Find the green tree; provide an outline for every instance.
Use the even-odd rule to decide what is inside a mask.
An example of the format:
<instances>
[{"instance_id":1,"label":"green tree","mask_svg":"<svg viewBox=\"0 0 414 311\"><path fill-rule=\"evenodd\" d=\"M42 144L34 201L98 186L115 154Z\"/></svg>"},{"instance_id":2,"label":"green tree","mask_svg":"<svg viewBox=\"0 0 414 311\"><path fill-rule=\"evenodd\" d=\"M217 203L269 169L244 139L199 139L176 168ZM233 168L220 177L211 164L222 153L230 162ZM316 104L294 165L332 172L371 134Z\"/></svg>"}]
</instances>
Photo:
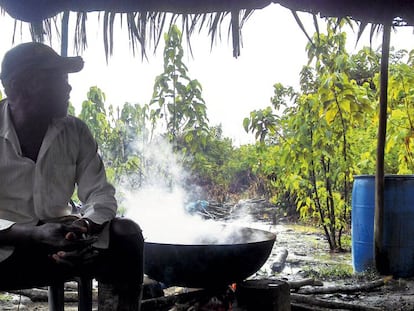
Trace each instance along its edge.
<instances>
[{"instance_id":1,"label":"green tree","mask_svg":"<svg viewBox=\"0 0 414 311\"><path fill-rule=\"evenodd\" d=\"M340 32L341 24L331 19L327 26L327 34L317 33L307 48L309 59L309 65L304 67L300 76L301 92L296 93L289 89L275 84L275 95L272 101L274 109L286 107L282 116L274 119L278 122L273 128L278 129L278 136L275 142L280 146L273 151L277 153L278 161L275 170L278 177L271 184L290 193L290 197L294 197L301 216L306 219L317 219L324 230L331 250L342 249L341 240L342 233L349 228L350 218L350 195L352 176L358 172L357 161L361 146L353 139L358 136L357 132L365 125L369 115L372 115L375 102L374 94L368 83L359 84L350 77L355 64L345 50L346 33ZM248 129L255 131L254 122L250 121ZM280 191L280 195L284 195L285 191ZM371 147L373 141L369 141Z\"/></svg>"},{"instance_id":2,"label":"green tree","mask_svg":"<svg viewBox=\"0 0 414 311\"><path fill-rule=\"evenodd\" d=\"M228 200L231 185L233 178L234 171L229 167L229 163L233 157L234 153L234 148L231 139L224 137L223 138L221 125L210 128L210 134L206 136L206 141L197 152L193 153L191 157L187 159L185 164L191 173L190 176L189 184L196 184L201 187L208 198L215 200L219 202L224 202Z\"/></svg>"},{"instance_id":3,"label":"green tree","mask_svg":"<svg viewBox=\"0 0 414 311\"><path fill-rule=\"evenodd\" d=\"M106 114L105 103L106 98L104 94L98 87L94 86L90 88L87 94L87 99L83 101L81 111L79 116L88 126L96 140L101 150L101 152L104 158L107 156L106 152L109 148L107 138L109 135L111 128Z\"/></svg>"},{"instance_id":4,"label":"green tree","mask_svg":"<svg viewBox=\"0 0 414 311\"><path fill-rule=\"evenodd\" d=\"M115 111L111 105L109 109L110 124L113 124L107 138L108 144L106 153L110 155L112 174L117 183L122 183L124 179L127 179L131 187L136 188L142 185L144 176L143 171L145 170L142 152L142 148L148 141L149 131L147 127L148 121L148 106L144 105L125 103L122 108L118 106Z\"/></svg>"},{"instance_id":5,"label":"green tree","mask_svg":"<svg viewBox=\"0 0 414 311\"><path fill-rule=\"evenodd\" d=\"M105 107L105 95L102 90L95 86L90 88L87 94L87 99L82 104L82 109L78 117L86 122L97 142L103 159L106 165L107 173L109 180L117 185L128 179L129 185L134 187L139 186L142 182L143 161L138 146L138 142L143 143L148 137L149 130L146 128L148 121L148 106L143 106L127 103L115 109L112 105Z\"/></svg>"},{"instance_id":6,"label":"green tree","mask_svg":"<svg viewBox=\"0 0 414 311\"><path fill-rule=\"evenodd\" d=\"M75 107L71 104L73 103L69 102L68 110L68 114L74 116L76 116L75 109Z\"/></svg>"},{"instance_id":7,"label":"green tree","mask_svg":"<svg viewBox=\"0 0 414 311\"><path fill-rule=\"evenodd\" d=\"M414 139L414 50L409 53L405 51L397 51L397 62L390 63L389 72L388 103L388 118L386 147L385 152L386 161L388 172L402 174L411 174L414 170L414 157L413 153ZM379 76L375 76L378 84ZM403 62L404 57L408 60Z\"/></svg>"},{"instance_id":8,"label":"green tree","mask_svg":"<svg viewBox=\"0 0 414 311\"><path fill-rule=\"evenodd\" d=\"M202 97L202 85L196 80L189 79L188 70L183 61L182 35L177 26L173 25L165 35L164 62L164 72L156 78L150 107L154 109L151 112L151 118L155 127L158 121L163 121L168 139L176 147L181 146L181 148L186 146L195 151L206 141L206 134L208 134L208 121L205 102Z\"/></svg>"}]
</instances>

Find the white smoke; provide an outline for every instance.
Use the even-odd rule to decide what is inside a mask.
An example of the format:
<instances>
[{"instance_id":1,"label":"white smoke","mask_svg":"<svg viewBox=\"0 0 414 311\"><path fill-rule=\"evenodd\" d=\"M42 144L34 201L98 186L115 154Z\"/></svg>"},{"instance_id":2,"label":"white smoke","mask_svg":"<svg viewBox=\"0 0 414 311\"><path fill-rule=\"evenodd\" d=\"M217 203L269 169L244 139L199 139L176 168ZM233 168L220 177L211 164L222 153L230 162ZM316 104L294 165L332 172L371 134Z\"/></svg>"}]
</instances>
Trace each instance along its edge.
<instances>
[{"instance_id":1,"label":"white smoke","mask_svg":"<svg viewBox=\"0 0 414 311\"><path fill-rule=\"evenodd\" d=\"M158 141L156 144L147 145L139 150L140 154L144 155L146 166L152 169L144 172L146 182L140 188L136 189L124 182L122 188L117 191L122 193L122 206L126 209L125 216L137 222L141 227L146 241L150 242L176 244L218 244L241 243L247 237L240 237L240 222L235 220L230 224L223 225L223 223L212 220L207 220L196 214L187 214L185 207L194 197L194 193L190 193L184 189L195 189L195 187L185 187L184 181L187 174L181 165L182 161L173 151L169 144ZM252 219L244 217L242 221L245 227Z\"/></svg>"}]
</instances>

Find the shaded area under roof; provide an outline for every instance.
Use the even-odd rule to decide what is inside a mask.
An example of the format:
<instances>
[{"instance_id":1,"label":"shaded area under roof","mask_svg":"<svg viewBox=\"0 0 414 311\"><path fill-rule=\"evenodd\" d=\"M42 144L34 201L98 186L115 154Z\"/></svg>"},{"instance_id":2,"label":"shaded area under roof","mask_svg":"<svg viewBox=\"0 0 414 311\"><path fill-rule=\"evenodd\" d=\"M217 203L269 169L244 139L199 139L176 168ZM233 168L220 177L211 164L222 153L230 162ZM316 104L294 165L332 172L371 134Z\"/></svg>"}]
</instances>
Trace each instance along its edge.
<instances>
[{"instance_id":1,"label":"shaded area under roof","mask_svg":"<svg viewBox=\"0 0 414 311\"><path fill-rule=\"evenodd\" d=\"M58 13L65 12L62 22L66 19L65 28L67 25L68 11L82 12L105 11L105 20L114 20L114 13L140 13L132 16L135 22L129 25L130 34L142 44L146 42L145 31L139 31L148 20L156 22L159 27L165 16L157 16L161 19L148 16L147 12L163 13L167 12L186 15L202 15L210 13L216 13L208 27L213 35L226 14L221 13L229 12L231 16L231 26L233 41L233 56L239 55L239 44L240 28L246 18L253 9L261 9L272 3L279 4L293 11L301 11L319 15L323 17L350 17L361 22L362 26L367 23L384 24L381 69L380 106L377 155L374 236L375 234L375 260L377 268L380 268L387 259L387 252L384 247L382 238L384 210L384 154L387 112L388 64L391 24L414 26L414 0L267 0L127 0L0 0L0 8L5 9L14 19L35 23L53 17ZM201 21L197 18L193 19L190 24L191 30L198 21L203 26L206 18L202 17ZM105 33L107 28L111 29L114 23L105 23ZM112 49L105 40L105 51ZM240 21L240 13L243 9L246 13ZM86 22L86 16L82 20Z\"/></svg>"}]
</instances>

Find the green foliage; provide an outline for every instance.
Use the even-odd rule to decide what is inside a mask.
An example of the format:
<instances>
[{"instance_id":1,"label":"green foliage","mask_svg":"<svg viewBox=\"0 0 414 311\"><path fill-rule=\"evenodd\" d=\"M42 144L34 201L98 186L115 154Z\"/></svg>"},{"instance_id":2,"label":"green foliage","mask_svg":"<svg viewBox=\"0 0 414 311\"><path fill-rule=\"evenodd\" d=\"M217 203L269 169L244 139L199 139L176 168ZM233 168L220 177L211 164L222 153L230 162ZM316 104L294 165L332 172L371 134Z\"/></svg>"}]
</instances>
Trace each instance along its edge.
<instances>
[{"instance_id":1,"label":"green foliage","mask_svg":"<svg viewBox=\"0 0 414 311\"><path fill-rule=\"evenodd\" d=\"M397 174L411 174L414 168L413 152L414 136L414 73L412 60L411 56L414 51L411 51L408 63L399 63L390 65L388 100L388 111L389 115L388 126L386 150L388 154L394 154L398 164ZM396 150L396 154L392 152Z\"/></svg>"},{"instance_id":2,"label":"green foliage","mask_svg":"<svg viewBox=\"0 0 414 311\"><path fill-rule=\"evenodd\" d=\"M88 100L84 100L82 112L78 116L87 122L97 140L101 139L100 152L106 164L106 171L108 179L118 187L128 182L128 186L137 189L145 183L150 170L160 170L144 152L152 138L150 129L153 125L150 119L150 106L126 103L115 109L111 106L105 109L104 96L98 96L104 94L98 87L92 87L88 93ZM198 151L192 153L190 148L187 149L187 156L183 158L181 164L191 173L187 181L193 188L197 185L203 187L208 197L221 201L226 201L231 190L233 181L242 170L250 165L241 168L241 163L230 139L222 136L221 125L211 129L203 142L199 144ZM160 178L169 179L168 172L163 172ZM123 194L118 192L121 202ZM182 152L176 149L177 154ZM96 105L92 100L97 101Z\"/></svg>"},{"instance_id":3,"label":"green foliage","mask_svg":"<svg viewBox=\"0 0 414 311\"><path fill-rule=\"evenodd\" d=\"M255 137L264 143L265 137L269 134L274 134L276 130L276 124L277 116L273 114L273 111L271 107L264 108L266 109L252 111L250 114L250 118L244 118L243 125L246 132L252 131L256 131Z\"/></svg>"},{"instance_id":4,"label":"green foliage","mask_svg":"<svg viewBox=\"0 0 414 311\"><path fill-rule=\"evenodd\" d=\"M352 155L354 146L350 140L355 130L363 125L364 115L373 109L366 88L349 79L349 74L352 63L344 48L345 42L345 33L337 32L328 26L327 35L320 33L316 34L312 44L308 44L309 65L304 68L301 74L301 85L302 93L297 93L276 83L275 88L275 95L272 101L276 109L286 106L281 117L275 118L281 139L277 139L279 148L275 149L278 159L278 178L273 182L274 186L283 189L296 199L296 205L303 219L312 218L317 219L323 228L331 249L341 248L341 235L348 227L350 216L350 193L352 177L357 170ZM284 99L288 95L293 102L289 106ZM251 124L255 124L254 118Z\"/></svg>"},{"instance_id":5,"label":"green foliage","mask_svg":"<svg viewBox=\"0 0 414 311\"><path fill-rule=\"evenodd\" d=\"M203 187L205 189L207 197L216 199L217 201L222 202L226 201L230 190L231 182L235 173L231 166L230 162L234 155L234 149L231 140L228 138L223 138L221 126L213 127L205 142L200 149L189 158L187 160L185 164L191 173L191 184L196 184Z\"/></svg>"},{"instance_id":6,"label":"green foliage","mask_svg":"<svg viewBox=\"0 0 414 311\"><path fill-rule=\"evenodd\" d=\"M134 187L138 187L142 182L142 163L141 155L137 146L138 142L146 143L149 138L149 132L148 125L149 121L148 110L148 106L142 106L138 104L125 103L122 108L118 107L115 111L112 105L105 109L105 94L97 87L95 86L90 88L86 99L83 103L79 117L86 122L98 143L100 149L100 153L106 165L108 179L115 184L121 184L127 177Z\"/></svg>"},{"instance_id":7,"label":"green foliage","mask_svg":"<svg viewBox=\"0 0 414 311\"><path fill-rule=\"evenodd\" d=\"M349 231L350 219L350 198L353 176L359 174L373 174L375 170L375 161L376 139L378 123L377 110L379 99L379 66L380 57L378 53L366 48L351 56L345 50L346 35L341 30L341 25L330 19L327 26L327 33L317 33L307 48L309 59L308 65L303 68L300 78L302 92L296 92L279 84L275 84L275 95L272 100L273 107L258 111L253 111L244 122L245 130L254 132L261 143L262 156L266 155L266 166L260 166L260 173L272 172L276 179L266 181L277 190L273 191L274 201L282 201L287 197L294 200L301 217L308 220L315 221L323 228L331 250L342 249L343 245L341 239L344 233ZM398 50L391 58L389 88L389 115L386 151L386 173L408 173L414 171L412 148L414 135L412 121L414 116L413 99L414 85L413 54ZM273 166L271 159L267 154L271 147L275 160Z\"/></svg>"},{"instance_id":8,"label":"green foliage","mask_svg":"<svg viewBox=\"0 0 414 311\"><path fill-rule=\"evenodd\" d=\"M106 164L108 177L116 186L123 184L126 178L136 189L145 183L148 170L153 169L151 161L144 152L145 147L161 135L173 144L175 153L180 155L181 163L189 171L188 184L193 191L199 185L205 190L205 199L223 202L230 200L233 195L262 196L279 205L295 211L304 219L323 229L331 250L349 249L349 235L352 181L354 175L374 173L376 152L378 119L377 114L379 98L379 52L364 48L354 55L349 55L345 49L346 36L341 30L341 23L328 22L327 33L318 32L307 47L309 61L300 74L300 90L296 91L279 83L275 84L270 106L261 110L254 110L242 121L245 131L254 133L258 142L254 145L233 146L229 138L223 137L221 126L213 127L209 126L200 82L188 78L188 70L182 60L181 33L174 25L165 36L164 72L155 79L153 96L149 105L125 103L115 109L111 106L105 108L105 95L98 87L92 87L88 93L79 116L87 123L98 142L102 156ZM414 170L413 152L414 88L414 51L396 51L391 56L389 79L389 96L388 125L385 164L386 173L407 174ZM161 172L163 177L169 179L168 173Z\"/></svg>"},{"instance_id":9,"label":"green foliage","mask_svg":"<svg viewBox=\"0 0 414 311\"><path fill-rule=\"evenodd\" d=\"M250 113L250 117L243 120L243 126L246 132L250 131L255 132L255 138L260 140L261 143L264 143L266 139L271 139L273 144L277 142L277 136L282 130L279 125L281 120L279 115L275 112L279 111L283 107L287 107L297 95L294 91L292 87L285 87L279 83L274 84L274 96L271 100L272 102L272 107L268 107L262 110L255 110Z\"/></svg>"},{"instance_id":10,"label":"green foliage","mask_svg":"<svg viewBox=\"0 0 414 311\"><path fill-rule=\"evenodd\" d=\"M107 139L110 129L110 125L107 119L105 107L105 94L97 87L95 86L90 88L89 92L87 94L87 98L82 104L82 108L79 116L88 126L100 147L105 150L108 142Z\"/></svg>"},{"instance_id":11,"label":"green foliage","mask_svg":"<svg viewBox=\"0 0 414 311\"><path fill-rule=\"evenodd\" d=\"M10 294L4 293L0 293L0 301L5 302L12 301L13 299L13 298Z\"/></svg>"},{"instance_id":12,"label":"green foliage","mask_svg":"<svg viewBox=\"0 0 414 311\"><path fill-rule=\"evenodd\" d=\"M310 266L306 266L303 268L303 272L306 277L318 279L323 280L341 280L351 278L354 276L352 265L337 263L333 263L331 264L326 264L314 267L315 265Z\"/></svg>"},{"instance_id":13,"label":"green foliage","mask_svg":"<svg viewBox=\"0 0 414 311\"><path fill-rule=\"evenodd\" d=\"M74 116L76 116L75 109L76 108L72 105L73 104L69 102L68 110L68 114Z\"/></svg>"},{"instance_id":14,"label":"green foliage","mask_svg":"<svg viewBox=\"0 0 414 311\"><path fill-rule=\"evenodd\" d=\"M218 126L210 129L207 122L206 107L201 95L202 89L201 84L196 80L190 79L187 74L187 68L182 61L183 55L183 50L181 46L181 34L176 26L172 26L169 32L165 35L166 45L164 52L164 72L156 78L153 97L149 105L142 105L127 103L114 109L113 106L105 107L105 94L98 87L91 87L83 104L79 117L87 123L97 141L106 166L108 179L117 186L121 185L128 181L128 186L135 188L141 187L147 180L149 170L157 170L161 174L160 178L167 180L171 177L165 168L158 167L145 151L147 145L153 141L158 141L160 134L173 144L175 153L185 156L180 158L181 163L190 173L187 181L194 189L196 185L202 186L209 197L221 201L225 201L232 186L232 179L240 172L233 167L240 162L234 158L234 149L230 139L222 137L222 128Z\"/></svg>"},{"instance_id":15,"label":"green foliage","mask_svg":"<svg viewBox=\"0 0 414 311\"><path fill-rule=\"evenodd\" d=\"M177 148L190 148L193 153L205 143L208 135L208 122L205 103L202 97L202 87L199 81L190 79L187 74L188 70L182 59L184 55L182 45L182 35L177 26L173 25L165 36L164 63L164 72L156 77L153 94L150 106L153 110L151 112L151 119L154 125L160 122L164 123L163 129L169 141L173 143Z\"/></svg>"}]
</instances>

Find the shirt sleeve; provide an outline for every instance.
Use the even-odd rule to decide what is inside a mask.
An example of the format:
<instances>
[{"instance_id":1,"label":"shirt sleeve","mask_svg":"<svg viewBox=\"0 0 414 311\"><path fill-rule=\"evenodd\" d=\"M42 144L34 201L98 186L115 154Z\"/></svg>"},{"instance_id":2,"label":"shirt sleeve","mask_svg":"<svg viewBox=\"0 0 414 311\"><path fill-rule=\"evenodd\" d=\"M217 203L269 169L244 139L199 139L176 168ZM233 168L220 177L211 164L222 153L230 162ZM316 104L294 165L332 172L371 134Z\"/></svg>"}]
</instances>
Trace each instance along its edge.
<instances>
[{"instance_id":1,"label":"shirt sleeve","mask_svg":"<svg viewBox=\"0 0 414 311\"><path fill-rule=\"evenodd\" d=\"M15 224L15 222L3 219L0 219L0 231L5 230L9 228L14 224Z\"/></svg>"},{"instance_id":2,"label":"shirt sleeve","mask_svg":"<svg viewBox=\"0 0 414 311\"><path fill-rule=\"evenodd\" d=\"M83 216L98 224L104 223L112 219L116 216L117 204L115 197L115 189L107 180L103 162L98 152L97 144L86 124L82 121L78 120L79 126L79 151L76 168L76 178L78 190L78 196L82 203L81 212Z\"/></svg>"}]
</instances>

